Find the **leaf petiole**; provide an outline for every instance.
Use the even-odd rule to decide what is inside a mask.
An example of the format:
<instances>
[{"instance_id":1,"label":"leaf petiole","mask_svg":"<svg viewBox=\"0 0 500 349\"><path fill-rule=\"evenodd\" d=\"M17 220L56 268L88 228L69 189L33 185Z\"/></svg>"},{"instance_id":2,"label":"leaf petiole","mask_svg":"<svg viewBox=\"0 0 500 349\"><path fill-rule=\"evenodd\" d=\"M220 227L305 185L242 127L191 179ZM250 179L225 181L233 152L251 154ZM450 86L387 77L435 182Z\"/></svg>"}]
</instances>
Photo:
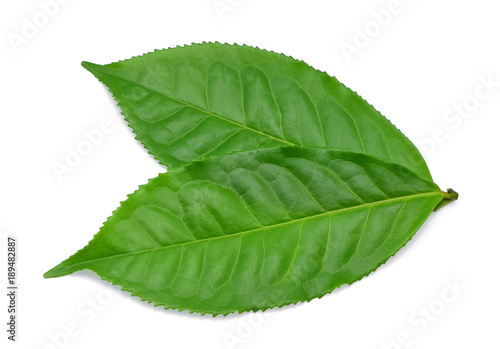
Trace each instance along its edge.
<instances>
[{"instance_id":1,"label":"leaf petiole","mask_svg":"<svg viewBox=\"0 0 500 349\"><path fill-rule=\"evenodd\" d=\"M443 192L444 196L442 200L438 203L434 209L434 213L435 212L444 206L452 202L457 200L459 196L459 194L455 191L453 189L449 188L448 190L447 188L447 192Z\"/></svg>"}]
</instances>

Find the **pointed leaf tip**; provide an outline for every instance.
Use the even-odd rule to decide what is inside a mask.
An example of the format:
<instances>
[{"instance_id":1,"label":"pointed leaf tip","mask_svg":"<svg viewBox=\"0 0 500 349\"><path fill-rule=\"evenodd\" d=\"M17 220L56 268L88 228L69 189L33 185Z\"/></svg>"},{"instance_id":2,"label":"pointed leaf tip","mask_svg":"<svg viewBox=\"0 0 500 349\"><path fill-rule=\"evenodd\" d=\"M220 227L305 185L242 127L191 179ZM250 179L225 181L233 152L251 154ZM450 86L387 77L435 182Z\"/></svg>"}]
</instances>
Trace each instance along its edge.
<instances>
[{"instance_id":1,"label":"pointed leaf tip","mask_svg":"<svg viewBox=\"0 0 500 349\"><path fill-rule=\"evenodd\" d=\"M64 263L61 263L59 264L48 271L42 276L45 278L53 278L62 276L67 274L68 273L60 272L66 267L62 264Z\"/></svg>"},{"instance_id":2,"label":"pointed leaf tip","mask_svg":"<svg viewBox=\"0 0 500 349\"><path fill-rule=\"evenodd\" d=\"M93 73L96 70L94 69L98 67L101 65L96 64L86 61L82 61L81 63L82 67L83 67L87 70Z\"/></svg>"}]
</instances>

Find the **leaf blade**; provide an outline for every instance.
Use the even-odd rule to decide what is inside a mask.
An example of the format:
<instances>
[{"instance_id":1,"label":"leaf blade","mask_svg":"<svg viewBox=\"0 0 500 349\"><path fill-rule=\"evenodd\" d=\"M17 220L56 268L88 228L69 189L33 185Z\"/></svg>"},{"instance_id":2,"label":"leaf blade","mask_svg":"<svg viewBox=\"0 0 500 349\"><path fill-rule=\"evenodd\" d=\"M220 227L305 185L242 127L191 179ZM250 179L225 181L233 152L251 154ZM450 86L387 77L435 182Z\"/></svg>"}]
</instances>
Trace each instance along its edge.
<instances>
[{"instance_id":1,"label":"leaf blade","mask_svg":"<svg viewBox=\"0 0 500 349\"><path fill-rule=\"evenodd\" d=\"M129 197L105 224L88 246L47 273L45 277L56 277L84 269L91 269L107 280L121 285L126 290L158 305L203 313L222 314L269 308L320 297L342 284L351 283L370 273L400 249L411 237L444 196L436 185L417 176L404 168L366 155L332 150L288 147L276 149L267 149L212 158L161 174Z\"/></svg>"},{"instance_id":2,"label":"leaf blade","mask_svg":"<svg viewBox=\"0 0 500 349\"><path fill-rule=\"evenodd\" d=\"M304 63L286 56L246 46L212 44L204 43L158 51L138 57L102 66L86 62L81 63L111 90L129 124L141 142L160 163L173 168L207 156L266 147L298 145L333 148L363 152L407 167L423 177L432 180L424 160L416 148L402 133L361 97L327 74L316 70ZM199 135L211 135L204 138Z\"/></svg>"}]
</instances>

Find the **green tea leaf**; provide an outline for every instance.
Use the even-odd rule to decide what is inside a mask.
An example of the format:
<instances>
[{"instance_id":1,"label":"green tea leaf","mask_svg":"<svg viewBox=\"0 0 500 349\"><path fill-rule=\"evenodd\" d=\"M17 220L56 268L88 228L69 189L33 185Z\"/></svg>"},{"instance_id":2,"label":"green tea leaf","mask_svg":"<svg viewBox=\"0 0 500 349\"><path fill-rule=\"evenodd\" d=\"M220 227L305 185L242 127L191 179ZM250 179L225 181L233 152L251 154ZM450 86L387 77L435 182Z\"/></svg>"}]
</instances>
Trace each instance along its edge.
<instances>
[{"instance_id":1,"label":"green tea leaf","mask_svg":"<svg viewBox=\"0 0 500 349\"><path fill-rule=\"evenodd\" d=\"M415 146L383 116L357 94L341 84L338 80L299 61L286 56L250 47L215 43L204 43L158 51L130 59L102 66L86 62L81 63L109 88L138 139L164 165L173 168L207 156L270 147L297 145L332 148L366 153L408 168L426 179L432 180L425 162Z\"/></svg>"},{"instance_id":2,"label":"green tea leaf","mask_svg":"<svg viewBox=\"0 0 500 349\"><path fill-rule=\"evenodd\" d=\"M111 216L87 246L45 274L45 277L57 277L85 269L93 270L104 279L155 305L201 313L222 314L263 309L310 300L323 295L344 284L351 284L372 272L403 247L446 195L432 182L422 178L406 168L365 154L335 150L299 147L280 147L209 158L162 174L137 190Z\"/></svg>"}]
</instances>

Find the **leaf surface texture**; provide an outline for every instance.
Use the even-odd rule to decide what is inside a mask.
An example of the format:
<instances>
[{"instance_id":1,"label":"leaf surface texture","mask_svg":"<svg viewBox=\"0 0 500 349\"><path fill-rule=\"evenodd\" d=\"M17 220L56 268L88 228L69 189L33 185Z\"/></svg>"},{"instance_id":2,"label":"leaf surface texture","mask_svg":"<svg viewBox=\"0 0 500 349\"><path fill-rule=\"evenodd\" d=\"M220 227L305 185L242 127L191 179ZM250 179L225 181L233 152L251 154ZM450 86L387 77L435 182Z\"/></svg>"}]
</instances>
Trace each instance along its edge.
<instances>
[{"instance_id":1,"label":"leaf surface texture","mask_svg":"<svg viewBox=\"0 0 500 349\"><path fill-rule=\"evenodd\" d=\"M101 66L84 61L84 66L109 88L138 139L164 165L173 168L208 156L264 148L298 145L339 149L365 153L407 167L424 178L432 180L425 161L412 143L382 115L357 94L326 73L316 70L305 63L283 55L251 47L213 43L205 43L157 51L127 60Z\"/></svg>"},{"instance_id":2,"label":"leaf surface texture","mask_svg":"<svg viewBox=\"0 0 500 349\"><path fill-rule=\"evenodd\" d=\"M201 313L222 314L263 309L310 300L323 295L344 284L350 284L372 272L404 246L443 198L443 194L436 185L402 166L365 154L336 150L290 146L211 157L161 174L129 196L105 223L99 232L87 246L48 272L45 277L57 277L85 269L93 270L103 278L155 305Z\"/></svg>"}]
</instances>

